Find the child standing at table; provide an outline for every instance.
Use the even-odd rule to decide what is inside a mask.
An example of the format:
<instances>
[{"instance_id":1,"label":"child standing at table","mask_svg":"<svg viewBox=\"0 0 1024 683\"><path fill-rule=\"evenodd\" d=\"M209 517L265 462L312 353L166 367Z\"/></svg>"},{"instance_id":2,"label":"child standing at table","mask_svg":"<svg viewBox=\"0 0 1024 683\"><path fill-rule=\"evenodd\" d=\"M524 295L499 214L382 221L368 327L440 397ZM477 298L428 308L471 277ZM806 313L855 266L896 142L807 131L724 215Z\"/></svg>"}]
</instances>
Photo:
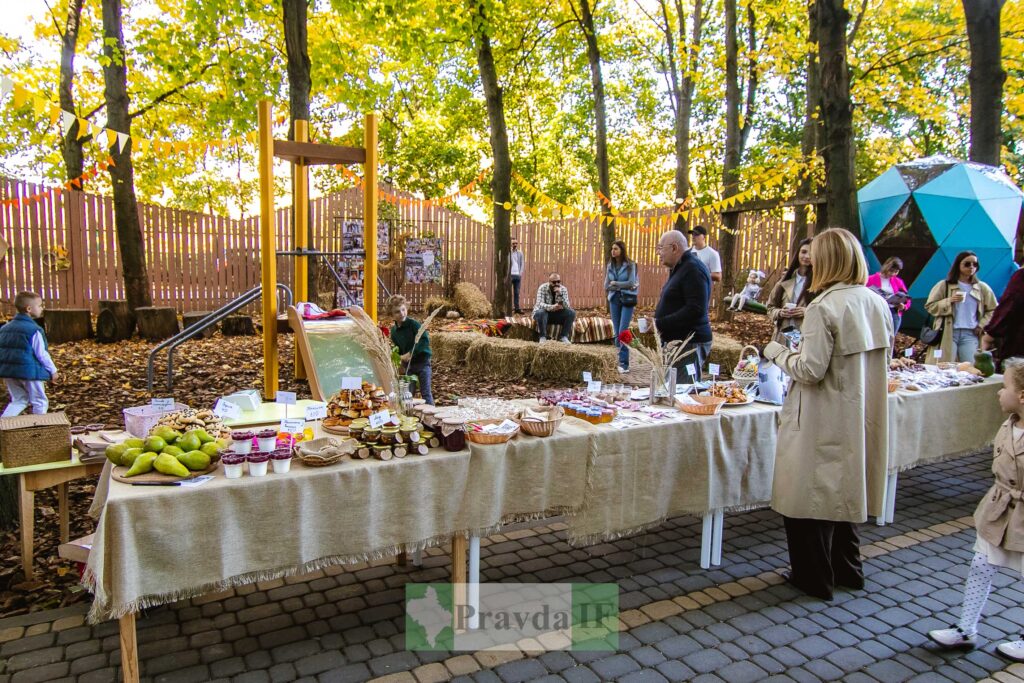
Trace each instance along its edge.
<instances>
[{"instance_id":1,"label":"child standing at table","mask_svg":"<svg viewBox=\"0 0 1024 683\"><path fill-rule=\"evenodd\" d=\"M954 628L935 630L928 632L928 637L944 649L972 649L977 643L976 627L991 587L992 578L1000 566L1024 574L1024 506L1021 502L1024 491L1024 360L1015 359L1007 362L1001 390L998 395L1000 408L1010 416L1000 428L993 443L993 473L996 481L980 502L974 514L977 536L974 556L967 577L960 620ZM1024 662L1024 640L1000 643L996 649L1001 656L1016 662Z\"/></svg>"},{"instance_id":2,"label":"child standing at table","mask_svg":"<svg viewBox=\"0 0 1024 683\"><path fill-rule=\"evenodd\" d=\"M416 376L422 398L429 406L434 404L431 389L431 352L429 336L425 330L420 334L421 324L408 316L407 300L402 295L392 295L385 305L394 322L390 337L401 355L401 368L405 369L405 374Z\"/></svg>"},{"instance_id":3,"label":"child standing at table","mask_svg":"<svg viewBox=\"0 0 1024 683\"><path fill-rule=\"evenodd\" d=\"M57 370L48 351L48 346L44 330L33 320L42 316L43 306L41 297L33 292L20 292L15 297L14 304L18 313L0 329L0 374L6 385L11 398L1 417L11 417L21 414L31 404L33 414L45 414L49 408L44 383L55 378Z\"/></svg>"}]
</instances>

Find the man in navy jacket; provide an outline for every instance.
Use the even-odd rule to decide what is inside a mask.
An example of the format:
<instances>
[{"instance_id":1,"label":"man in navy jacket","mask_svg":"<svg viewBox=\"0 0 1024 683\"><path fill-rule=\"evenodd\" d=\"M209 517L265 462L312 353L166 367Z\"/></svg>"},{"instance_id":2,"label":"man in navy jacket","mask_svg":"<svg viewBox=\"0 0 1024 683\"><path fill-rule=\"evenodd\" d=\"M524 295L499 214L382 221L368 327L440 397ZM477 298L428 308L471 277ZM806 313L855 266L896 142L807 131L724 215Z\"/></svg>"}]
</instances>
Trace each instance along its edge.
<instances>
[{"instance_id":1,"label":"man in navy jacket","mask_svg":"<svg viewBox=\"0 0 1024 683\"><path fill-rule=\"evenodd\" d=\"M711 284L711 276L706 266L689 250L686 238L681 231L671 230L662 235L657 247L662 265L670 269L668 279L661 292L654 316L658 330L663 342L686 339L690 334L694 335L688 347L696 349L696 361L693 355L686 356L680 363L678 380L682 381L685 376L682 372L686 364L695 364L699 375L710 353L712 344L712 334L708 313Z\"/></svg>"}]
</instances>

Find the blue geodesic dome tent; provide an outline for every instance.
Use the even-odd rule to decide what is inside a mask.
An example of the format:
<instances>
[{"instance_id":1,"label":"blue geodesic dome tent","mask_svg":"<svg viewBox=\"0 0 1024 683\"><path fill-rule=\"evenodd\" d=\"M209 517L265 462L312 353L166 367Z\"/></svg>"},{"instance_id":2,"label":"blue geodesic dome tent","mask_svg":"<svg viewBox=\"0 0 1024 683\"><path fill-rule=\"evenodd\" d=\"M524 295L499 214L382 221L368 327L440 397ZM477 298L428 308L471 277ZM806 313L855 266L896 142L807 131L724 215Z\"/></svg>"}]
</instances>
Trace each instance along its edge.
<instances>
[{"instance_id":1,"label":"blue geodesic dome tent","mask_svg":"<svg viewBox=\"0 0 1024 683\"><path fill-rule=\"evenodd\" d=\"M977 252L980 264L979 276L999 296L1016 268L1013 258L1014 241L1022 215L1023 193L1001 169L943 156L933 156L894 166L858 191L861 234L869 267L874 273L889 256L899 256L905 264L900 277L907 283L914 307L905 316L905 324L910 327L920 326L926 316L923 306L932 287L947 274L957 254L965 249Z\"/></svg>"}]
</instances>

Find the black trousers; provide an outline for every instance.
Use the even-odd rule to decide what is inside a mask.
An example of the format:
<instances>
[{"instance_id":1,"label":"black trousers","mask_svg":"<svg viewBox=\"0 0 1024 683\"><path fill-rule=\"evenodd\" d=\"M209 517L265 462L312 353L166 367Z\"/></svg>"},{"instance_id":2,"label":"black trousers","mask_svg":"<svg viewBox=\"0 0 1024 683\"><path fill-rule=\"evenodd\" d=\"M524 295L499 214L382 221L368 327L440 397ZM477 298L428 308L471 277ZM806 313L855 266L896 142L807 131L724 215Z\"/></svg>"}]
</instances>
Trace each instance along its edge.
<instances>
[{"instance_id":1,"label":"black trousers","mask_svg":"<svg viewBox=\"0 0 1024 683\"><path fill-rule=\"evenodd\" d=\"M792 569L790 583L812 596L831 600L835 585L858 589L863 588L864 582L863 568L859 551L859 537L855 523L793 518L783 516Z\"/></svg>"}]
</instances>

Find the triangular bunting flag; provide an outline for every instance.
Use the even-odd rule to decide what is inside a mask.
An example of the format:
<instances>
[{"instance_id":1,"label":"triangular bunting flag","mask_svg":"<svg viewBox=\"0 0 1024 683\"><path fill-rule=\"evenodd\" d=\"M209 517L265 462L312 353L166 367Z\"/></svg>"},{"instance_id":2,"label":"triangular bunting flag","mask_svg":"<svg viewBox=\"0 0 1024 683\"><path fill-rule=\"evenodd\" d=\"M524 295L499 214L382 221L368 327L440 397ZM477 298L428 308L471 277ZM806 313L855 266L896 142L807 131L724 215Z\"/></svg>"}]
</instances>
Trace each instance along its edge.
<instances>
[{"instance_id":1,"label":"triangular bunting flag","mask_svg":"<svg viewBox=\"0 0 1024 683\"><path fill-rule=\"evenodd\" d=\"M182 153L188 150L188 144L185 142L174 142L174 148L177 152Z\"/></svg>"},{"instance_id":2,"label":"triangular bunting flag","mask_svg":"<svg viewBox=\"0 0 1024 683\"><path fill-rule=\"evenodd\" d=\"M107 147L108 149L116 143L118 136L117 132L110 129L105 129L104 132L107 142Z\"/></svg>"},{"instance_id":3,"label":"triangular bunting flag","mask_svg":"<svg viewBox=\"0 0 1024 683\"><path fill-rule=\"evenodd\" d=\"M82 184L82 182L81 178L75 178L70 181L72 185L73 185L77 188L81 188Z\"/></svg>"},{"instance_id":4,"label":"triangular bunting flag","mask_svg":"<svg viewBox=\"0 0 1024 683\"><path fill-rule=\"evenodd\" d=\"M36 117L41 117L49 106L49 102L42 96L35 96L33 99L33 110Z\"/></svg>"},{"instance_id":5,"label":"triangular bunting flag","mask_svg":"<svg viewBox=\"0 0 1024 683\"><path fill-rule=\"evenodd\" d=\"M55 106L51 106L49 120L51 125L55 125L60 120L61 110L60 108Z\"/></svg>"},{"instance_id":6,"label":"triangular bunting flag","mask_svg":"<svg viewBox=\"0 0 1024 683\"><path fill-rule=\"evenodd\" d=\"M117 132L116 135L118 146L118 152L123 153L126 145L130 137L126 134L121 132Z\"/></svg>"},{"instance_id":7,"label":"triangular bunting flag","mask_svg":"<svg viewBox=\"0 0 1024 683\"><path fill-rule=\"evenodd\" d=\"M15 107L19 107L26 103L29 97L29 93L21 85L15 84L13 88L13 101Z\"/></svg>"},{"instance_id":8,"label":"triangular bunting flag","mask_svg":"<svg viewBox=\"0 0 1024 683\"><path fill-rule=\"evenodd\" d=\"M67 136L76 120L75 114L67 111L61 111L61 126L63 135Z\"/></svg>"},{"instance_id":9,"label":"triangular bunting flag","mask_svg":"<svg viewBox=\"0 0 1024 683\"><path fill-rule=\"evenodd\" d=\"M77 119L79 127L77 139L81 139L88 136L90 133L90 125L88 121L81 118Z\"/></svg>"},{"instance_id":10,"label":"triangular bunting flag","mask_svg":"<svg viewBox=\"0 0 1024 683\"><path fill-rule=\"evenodd\" d=\"M14 86L14 82L7 76L0 78L0 97L5 97L12 92Z\"/></svg>"}]
</instances>

